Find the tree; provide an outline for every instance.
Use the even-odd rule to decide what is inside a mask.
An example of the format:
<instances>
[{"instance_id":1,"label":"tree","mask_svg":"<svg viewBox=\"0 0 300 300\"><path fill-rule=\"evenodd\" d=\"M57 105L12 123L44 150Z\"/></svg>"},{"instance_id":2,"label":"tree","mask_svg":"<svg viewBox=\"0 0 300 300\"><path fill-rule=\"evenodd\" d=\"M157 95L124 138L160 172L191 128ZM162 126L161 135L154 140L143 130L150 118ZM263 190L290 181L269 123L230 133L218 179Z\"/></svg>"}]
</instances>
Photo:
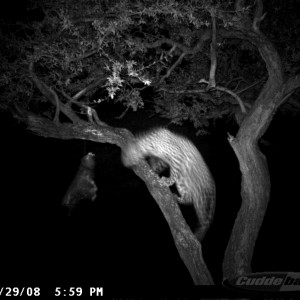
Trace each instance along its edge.
<instances>
[{"instance_id":1,"label":"tree","mask_svg":"<svg viewBox=\"0 0 300 300\"><path fill-rule=\"evenodd\" d=\"M56 0L52 1L30 1L30 18L18 23L5 25L2 30L1 65L1 109L12 111L15 118L27 124L29 131L42 136L63 139L81 139L115 144L122 148L133 136L128 130L109 126L99 118L102 103L109 102L124 107L121 118L130 110L136 111L144 107L180 125L187 121L192 123L199 134L207 132L215 120L222 118L234 118L239 127L236 137L229 136L229 141L238 159L242 176L241 189L242 202L225 255L223 266L223 276L228 279L251 271L250 265L256 240L266 211L270 195L270 180L266 160L258 146L258 142L265 132L278 108L295 93L300 85L299 70L295 63L299 60L298 45L292 44L293 36L298 33L296 27L281 45L281 54L264 33L275 34L273 14L269 16L264 13L263 0L253 1L237 0L233 3L220 1L111 1L80 1ZM169 224L177 248L192 277L195 284L212 284L213 280L202 257L201 247L185 223L169 189L160 185L145 162L133 171L144 180L150 192L159 205ZM267 8L271 11L283 7L289 12L288 4L274 3Z\"/></svg>"}]
</instances>

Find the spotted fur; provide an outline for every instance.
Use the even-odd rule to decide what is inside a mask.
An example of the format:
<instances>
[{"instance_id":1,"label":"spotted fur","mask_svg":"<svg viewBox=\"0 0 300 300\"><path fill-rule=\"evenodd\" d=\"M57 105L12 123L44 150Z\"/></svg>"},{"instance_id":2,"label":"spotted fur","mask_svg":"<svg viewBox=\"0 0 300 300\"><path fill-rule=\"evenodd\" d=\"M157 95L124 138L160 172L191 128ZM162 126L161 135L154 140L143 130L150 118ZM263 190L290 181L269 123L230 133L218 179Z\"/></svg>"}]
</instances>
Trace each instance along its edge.
<instances>
[{"instance_id":1,"label":"spotted fur","mask_svg":"<svg viewBox=\"0 0 300 300\"><path fill-rule=\"evenodd\" d=\"M125 166L130 167L138 164L141 160L152 157L148 162L154 171L158 173L168 165L170 168L170 180L175 182L177 190L180 195L178 202L185 204L193 204L199 220L200 226L195 233L201 241L212 220L215 206L215 184L208 168L201 155L193 143L188 139L172 132L164 128L157 128L142 135L138 136L125 147L122 152L122 161Z\"/></svg>"}]
</instances>

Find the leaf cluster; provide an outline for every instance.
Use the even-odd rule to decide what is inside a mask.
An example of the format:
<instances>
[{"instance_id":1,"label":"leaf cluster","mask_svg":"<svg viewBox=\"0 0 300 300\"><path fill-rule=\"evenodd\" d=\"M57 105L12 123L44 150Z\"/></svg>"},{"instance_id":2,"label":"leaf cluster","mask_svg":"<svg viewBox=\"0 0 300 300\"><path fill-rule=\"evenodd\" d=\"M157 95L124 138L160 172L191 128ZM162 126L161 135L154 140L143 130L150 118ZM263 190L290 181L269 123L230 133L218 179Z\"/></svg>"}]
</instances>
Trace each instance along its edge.
<instances>
[{"instance_id":1,"label":"leaf cluster","mask_svg":"<svg viewBox=\"0 0 300 300\"><path fill-rule=\"evenodd\" d=\"M48 86L55 90L63 102L68 100L64 95L73 96L86 89L79 101L96 107L105 101L123 103L125 110L131 109L135 110L145 107L177 123L189 120L198 128L209 125L209 120L232 114L237 107L237 103L231 96L215 91L189 93L204 88L198 80L208 78L211 60L210 55L210 38L197 51L197 46L211 25L210 11L213 6L220 12L233 9L233 1L188 0L182 1L170 0L166 1L88 0L51 0L31 0L26 13L21 20L3 23L0 30L1 44L1 68L0 83L2 108L15 101L28 108L35 107L37 102L45 100L41 94L33 84L27 67L33 62L35 74ZM235 39L224 39L218 36L216 81L221 85L234 91L238 91L258 80L262 80L266 74L266 68L255 47L248 42ZM286 59L286 66L290 73L300 58L291 40L299 30L295 27L289 37L288 44L286 39L281 43L286 45L282 52L293 59ZM246 102L251 103L262 86L257 84L253 89L242 94ZM217 18L218 30L230 26L221 18ZM247 1L248 5L244 13L252 13L255 1ZM274 37L280 34L278 26L267 31ZM281 31L288 32L289 23ZM271 18L266 23L271 24L275 18ZM145 94L148 100L145 106Z\"/></svg>"}]
</instances>

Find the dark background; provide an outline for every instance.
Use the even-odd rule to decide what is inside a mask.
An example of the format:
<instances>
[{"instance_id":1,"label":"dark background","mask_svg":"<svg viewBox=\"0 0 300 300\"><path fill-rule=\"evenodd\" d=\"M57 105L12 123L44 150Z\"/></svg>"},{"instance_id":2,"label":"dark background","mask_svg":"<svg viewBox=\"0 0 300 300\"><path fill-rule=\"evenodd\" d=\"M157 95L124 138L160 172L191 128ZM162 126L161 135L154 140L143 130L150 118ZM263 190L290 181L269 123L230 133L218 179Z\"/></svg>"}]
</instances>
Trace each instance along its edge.
<instances>
[{"instance_id":1,"label":"dark background","mask_svg":"<svg viewBox=\"0 0 300 300\"><path fill-rule=\"evenodd\" d=\"M15 282L50 282L56 283L91 282L95 280L104 284L154 284L163 285L169 282L180 285L193 284L189 274L178 254L166 222L156 203L149 193L144 184L131 170L123 167L120 160L120 150L117 146L74 140L66 141L40 137L30 134L24 126L11 119L9 115L1 114L1 155L2 159L1 176L1 260L0 279ZM298 206L298 191L299 147L297 140L300 118L285 117L277 114L264 138L264 143L261 147L268 160L272 183L271 198L261 231L258 238L252 264L254 272L271 271L299 271L299 258L298 231L299 227ZM182 133L186 133L197 145L207 162L215 179L217 188L217 201L215 219L203 243L204 257L217 283L221 282L221 271L224 252L236 214L240 204L240 174L237 161L227 141L227 134L231 129L225 125L219 127L223 130L203 138L197 138L186 128L176 128ZM89 151L96 153L96 183L98 187L98 197L94 202L82 201L69 216L60 203L80 164L80 159ZM150 118L147 122L154 124Z\"/></svg>"},{"instance_id":2,"label":"dark background","mask_svg":"<svg viewBox=\"0 0 300 300\"><path fill-rule=\"evenodd\" d=\"M154 286L171 284L175 287L193 284L190 276L178 254L167 224L161 212L142 181L130 170L123 167L120 160L120 150L117 146L75 140L66 141L34 136L8 114L0 114L1 147L0 212L1 249L0 282L35 284L51 284L55 285L94 282L104 285ZM299 138L300 118L277 113L260 145L268 160L272 186L270 203L257 241L252 264L253 272L274 271L300 271L299 246L299 181L300 153ZM227 141L227 133L236 134L236 128L231 124L220 121L215 131L207 137L196 138L191 127L171 127L193 140L206 160L216 181L217 199L215 219L203 243L204 258L217 284L221 282L223 256L240 203L240 174L237 160ZM62 199L78 168L82 157L89 151L96 153L96 183L98 187L98 196L95 202L82 201L69 216L61 205ZM144 112L112 125L123 126L134 131L164 124L161 120L148 119ZM20 8L16 1L10 9L1 7L1 18L20 19L27 4L25 0Z\"/></svg>"}]
</instances>

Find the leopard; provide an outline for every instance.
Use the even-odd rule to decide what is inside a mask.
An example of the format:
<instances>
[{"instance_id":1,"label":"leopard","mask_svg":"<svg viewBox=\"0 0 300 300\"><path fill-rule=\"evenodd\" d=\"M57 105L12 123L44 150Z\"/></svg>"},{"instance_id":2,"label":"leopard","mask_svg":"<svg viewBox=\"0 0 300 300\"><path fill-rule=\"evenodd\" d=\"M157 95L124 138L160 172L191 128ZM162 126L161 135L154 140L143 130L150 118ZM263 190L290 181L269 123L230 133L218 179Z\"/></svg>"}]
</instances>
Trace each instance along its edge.
<instances>
[{"instance_id":1,"label":"leopard","mask_svg":"<svg viewBox=\"0 0 300 300\"><path fill-rule=\"evenodd\" d=\"M158 175L163 174L163 176L168 177L168 186L175 185L176 194L179 204L192 204L196 213L198 221L197 228L193 231L199 241L202 241L213 219L215 208L216 189L214 180L208 167L199 151L192 141L186 137L173 132L166 128L154 128L136 136L131 140L127 144L123 149L121 156L122 161L124 165L129 168L139 164L143 160L147 162L152 170Z\"/></svg>"}]
</instances>

